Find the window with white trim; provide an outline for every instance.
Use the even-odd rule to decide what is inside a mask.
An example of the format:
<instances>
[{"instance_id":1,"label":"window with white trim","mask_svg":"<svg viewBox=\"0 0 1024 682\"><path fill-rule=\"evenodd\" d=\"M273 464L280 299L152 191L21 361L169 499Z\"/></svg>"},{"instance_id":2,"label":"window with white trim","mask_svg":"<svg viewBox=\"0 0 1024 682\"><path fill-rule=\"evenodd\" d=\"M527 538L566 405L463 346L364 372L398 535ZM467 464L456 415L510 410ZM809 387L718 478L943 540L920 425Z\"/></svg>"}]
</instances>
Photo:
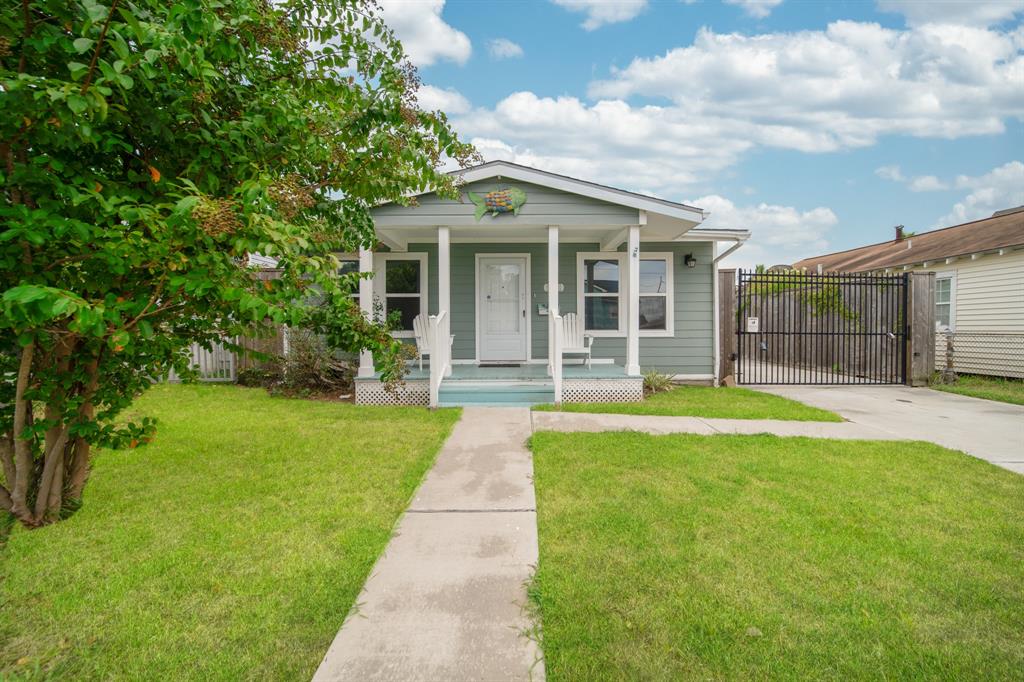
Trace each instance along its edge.
<instances>
[{"instance_id":1,"label":"window with white trim","mask_svg":"<svg viewBox=\"0 0 1024 682\"><path fill-rule=\"evenodd\" d=\"M610 253L606 254L580 254L578 261L578 290L580 294L578 303L584 319L584 329L597 335L614 335L624 332L626 320L625 281L624 254Z\"/></svg>"},{"instance_id":2,"label":"window with white trim","mask_svg":"<svg viewBox=\"0 0 1024 682\"><path fill-rule=\"evenodd\" d=\"M336 273L340 276L349 275L359 272L360 262L357 256L354 257L346 254L338 256L339 267ZM351 285L351 296L358 299L359 295L359 289L358 282Z\"/></svg>"},{"instance_id":3,"label":"window with white trim","mask_svg":"<svg viewBox=\"0 0 1024 682\"><path fill-rule=\"evenodd\" d=\"M954 278L952 274L937 275L935 282L935 319L936 329L940 331L948 331L953 329L954 323L954 307L953 303L954 289Z\"/></svg>"},{"instance_id":4,"label":"window with white trim","mask_svg":"<svg viewBox=\"0 0 1024 682\"><path fill-rule=\"evenodd\" d=\"M397 310L399 317L399 323L393 334L397 337L413 337L413 321L417 315L427 314L427 255L423 253L374 253L374 288L375 298L381 303L384 314L389 316Z\"/></svg>"},{"instance_id":5,"label":"window with white trim","mask_svg":"<svg viewBox=\"0 0 1024 682\"><path fill-rule=\"evenodd\" d=\"M671 336L674 330L673 301L673 259L671 253L640 253L639 288L639 327L641 335L650 336L662 335Z\"/></svg>"},{"instance_id":6,"label":"window with white trim","mask_svg":"<svg viewBox=\"0 0 1024 682\"><path fill-rule=\"evenodd\" d=\"M628 286L626 253L584 253L577 253L577 310L583 317L585 331L595 336L624 336L627 328L627 290ZM674 332L674 320L673 253L647 253L641 252L639 278L640 336L672 336Z\"/></svg>"}]
</instances>

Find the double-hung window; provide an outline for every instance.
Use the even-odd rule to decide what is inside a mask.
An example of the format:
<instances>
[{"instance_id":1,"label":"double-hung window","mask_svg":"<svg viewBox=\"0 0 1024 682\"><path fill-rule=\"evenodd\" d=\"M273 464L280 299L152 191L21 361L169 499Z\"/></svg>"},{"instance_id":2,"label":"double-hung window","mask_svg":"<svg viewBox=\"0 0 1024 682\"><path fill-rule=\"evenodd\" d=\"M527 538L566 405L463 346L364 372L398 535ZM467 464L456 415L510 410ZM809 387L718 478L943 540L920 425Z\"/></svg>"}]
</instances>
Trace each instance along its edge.
<instances>
[{"instance_id":1,"label":"double-hung window","mask_svg":"<svg viewBox=\"0 0 1024 682\"><path fill-rule=\"evenodd\" d=\"M617 335L625 330L625 276L624 259L622 254L580 254L578 261L580 302L586 330L599 335Z\"/></svg>"},{"instance_id":2,"label":"double-hung window","mask_svg":"<svg viewBox=\"0 0 1024 682\"><path fill-rule=\"evenodd\" d=\"M339 276L343 276L358 273L360 264L358 258L347 254L338 256L339 266L337 271ZM358 281L350 281L351 295L358 300L359 294L359 288Z\"/></svg>"},{"instance_id":3,"label":"double-hung window","mask_svg":"<svg viewBox=\"0 0 1024 682\"><path fill-rule=\"evenodd\" d=\"M937 274L935 282L935 317L936 329L940 331L953 331L955 323L955 308L954 304L955 278L952 273L947 274Z\"/></svg>"},{"instance_id":4,"label":"double-hung window","mask_svg":"<svg viewBox=\"0 0 1024 682\"><path fill-rule=\"evenodd\" d=\"M397 311L399 322L393 334L397 337L413 337L413 322L416 316L427 313L427 255L422 253L374 253L375 266L374 285L376 299L381 303L384 314L389 316Z\"/></svg>"},{"instance_id":5,"label":"double-hung window","mask_svg":"<svg viewBox=\"0 0 1024 682\"><path fill-rule=\"evenodd\" d=\"M578 253L577 258L577 309L583 318L585 331L595 336L625 336L627 327L628 283L626 253ZM671 253L641 253L639 276L640 336L673 336L673 257Z\"/></svg>"},{"instance_id":6,"label":"double-hung window","mask_svg":"<svg viewBox=\"0 0 1024 682\"><path fill-rule=\"evenodd\" d=\"M672 336L674 327L672 300L673 284L673 259L671 253L640 253L639 289L639 328L641 336Z\"/></svg>"}]
</instances>

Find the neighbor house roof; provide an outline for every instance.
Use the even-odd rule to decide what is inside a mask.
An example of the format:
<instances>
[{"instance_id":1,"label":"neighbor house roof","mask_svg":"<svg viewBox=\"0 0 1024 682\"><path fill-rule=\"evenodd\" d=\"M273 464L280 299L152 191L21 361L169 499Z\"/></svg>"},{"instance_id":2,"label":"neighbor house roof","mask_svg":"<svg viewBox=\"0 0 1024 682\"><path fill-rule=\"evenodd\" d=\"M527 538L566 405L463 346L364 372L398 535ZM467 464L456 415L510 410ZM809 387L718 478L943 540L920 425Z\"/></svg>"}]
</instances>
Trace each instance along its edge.
<instances>
[{"instance_id":1,"label":"neighbor house roof","mask_svg":"<svg viewBox=\"0 0 1024 682\"><path fill-rule=\"evenodd\" d=\"M943 259L993 251L1001 249L1024 246L1024 206L997 212L991 217L941 229L905 237L901 240L890 241L804 259L793 264L793 268L814 271L820 269L825 272L854 272L873 271L897 267L918 265Z\"/></svg>"}]
</instances>

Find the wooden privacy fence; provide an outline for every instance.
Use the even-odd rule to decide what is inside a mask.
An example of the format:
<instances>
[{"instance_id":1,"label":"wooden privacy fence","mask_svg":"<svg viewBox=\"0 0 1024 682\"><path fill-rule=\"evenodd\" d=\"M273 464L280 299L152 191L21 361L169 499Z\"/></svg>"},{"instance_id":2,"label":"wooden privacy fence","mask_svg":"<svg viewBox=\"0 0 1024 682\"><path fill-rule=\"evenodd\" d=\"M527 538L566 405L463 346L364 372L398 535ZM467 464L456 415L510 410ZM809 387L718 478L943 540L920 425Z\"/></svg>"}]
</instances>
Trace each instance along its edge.
<instances>
[{"instance_id":1,"label":"wooden privacy fence","mask_svg":"<svg viewBox=\"0 0 1024 682\"><path fill-rule=\"evenodd\" d=\"M201 381L212 382L233 382L237 379L238 364L236 354L221 344L217 343L209 350L194 343L191 348L191 365L197 372ZM172 369L167 380L171 382L179 382L180 378Z\"/></svg>"},{"instance_id":2,"label":"wooden privacy fence","mask_svg":"<svg viewBox=\"0 0 1024 682\"><path fill-rule=\"evenodd\" d=\"M252 335L238 336L233 342L247 351L237 354L220 344L215 344L212 350L208 350L195 343L191 347L191 365L197 372L200 381L215 382L236 380L238 371L261 366L268 361L259 355L274 357L284 355L287 351L288 342L286 326L267 323L254 329ZM269 280L281 278L281 270L268 268L254 271L253 276L259 280ZM167 381L181 381L179 377L172 371Z\"/></svg>"}]
</instances>

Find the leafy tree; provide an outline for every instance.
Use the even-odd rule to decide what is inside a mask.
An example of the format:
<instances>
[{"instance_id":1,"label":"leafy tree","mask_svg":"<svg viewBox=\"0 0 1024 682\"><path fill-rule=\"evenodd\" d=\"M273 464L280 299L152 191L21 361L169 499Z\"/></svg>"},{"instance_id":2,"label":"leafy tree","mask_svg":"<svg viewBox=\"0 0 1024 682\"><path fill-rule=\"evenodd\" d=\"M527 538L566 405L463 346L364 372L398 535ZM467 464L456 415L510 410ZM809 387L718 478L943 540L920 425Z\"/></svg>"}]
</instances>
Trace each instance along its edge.
<instances>
[{"instance_id":1,"label":"leafy tree","mask_svg":"<svg viewBox=\"0 0 1024 682\"><path fill-rule=\"evenodd\" d=\"M0 291L0 459L3 465L0 505L29 528L51 522L79 507L94 446L135 446L154 437L154 424L117 418L137 394L172 367L184 372L187 345L238 334L266 321L303 325L307 311L300 303L314 288L338 313L324 331L351 349L371 348L390 377L398 374L398 346L382 327L363 318L353 300L340 290L334 253L374 244L369 207L429 187L454 197L454 180L437 170L446 157L466 164L475 152L456 138L442 113L422 111L416 104L417 75L373 6L354 0L43 0L26 0L0 8ZM250 252L280 258L281 279L260 282L244 266Z\"/></svg>"}]
</instances>

